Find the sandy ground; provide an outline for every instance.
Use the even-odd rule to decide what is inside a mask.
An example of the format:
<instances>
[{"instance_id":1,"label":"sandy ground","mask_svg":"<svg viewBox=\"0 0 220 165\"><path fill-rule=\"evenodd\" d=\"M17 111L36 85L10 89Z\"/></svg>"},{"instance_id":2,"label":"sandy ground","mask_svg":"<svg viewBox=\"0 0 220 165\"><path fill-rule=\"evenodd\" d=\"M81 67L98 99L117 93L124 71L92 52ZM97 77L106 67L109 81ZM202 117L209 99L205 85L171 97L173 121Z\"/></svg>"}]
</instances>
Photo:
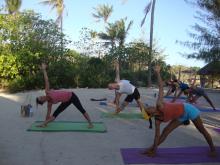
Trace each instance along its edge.
<instances>
[{"instance_id":1,"label":"sandy ground","mask_svg":"<svg viewBox=\"0 0 220 165\"><path fill-rule=\"evenodd\" d=\"M27 132L26 130L34 121L44 119L46 114L46 107L45 105L34 110L34 116L31 118L24 118L20 116L20 105L25 101L27 96L31 97L31 104L34 105L35 97L45 93L42 91L32 91L23 93L9 94L1 92L0 95L0 114L1 118L0 123L1 127L0 140L0 165L124 165L120 152L120 148L139 148L148 147L152 144L154 135L154 130L148 129L149 123L143 120L135 120L113 119L101 118L100 115L102 111L113 111L113 108L105 106L100 106L98 102L94 102L90 101L90 98L101 98L105 97L111 100L114 96L114 92L106 89L73 89L75 93L79 96L83 105L89 114L93 121L103 121L107 129L107 133L56 132L51 133L43 132ZM202 146L208 146L201 134L194 128L193 124L186 127L182 126L176 129L161 146L162 147ZM204 124L212 136L215 145L220 146L220 135L212 130L213 126L220 126L220 113L202 113L202 117L207 124ZM82 116L73 105L69 106L56 120L75 121L85 121ZM154 93L157 93L157 89L153 89L139 88L143 101L149 104L153 104L155 100ZM216 106L216 107L220 108L220 92L209 92L208 94L211 98ZM139 111L137 108L129 107L124 110L128 112L132 110ZM199 103L207 105L206 101L200 98Z\"/></svg>"}]
</instances>

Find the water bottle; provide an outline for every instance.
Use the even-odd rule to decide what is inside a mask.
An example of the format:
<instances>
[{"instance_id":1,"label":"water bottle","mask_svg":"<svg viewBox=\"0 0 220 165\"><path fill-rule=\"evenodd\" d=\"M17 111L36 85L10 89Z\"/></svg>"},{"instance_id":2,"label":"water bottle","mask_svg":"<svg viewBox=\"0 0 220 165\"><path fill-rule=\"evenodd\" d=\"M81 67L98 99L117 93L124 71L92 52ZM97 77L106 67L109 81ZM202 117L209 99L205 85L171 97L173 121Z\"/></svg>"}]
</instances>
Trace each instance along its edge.
<instances>
[{"instance_id":1,"label":"water bottle","mask_svg":"<svg viewBox=\"0 0 220 165\"><path fill-rule=\"evenodd\" d=\"M33 115L33 109L32 105L29 105L29 117L32 117Z\"/></svg>"}]
</instances>

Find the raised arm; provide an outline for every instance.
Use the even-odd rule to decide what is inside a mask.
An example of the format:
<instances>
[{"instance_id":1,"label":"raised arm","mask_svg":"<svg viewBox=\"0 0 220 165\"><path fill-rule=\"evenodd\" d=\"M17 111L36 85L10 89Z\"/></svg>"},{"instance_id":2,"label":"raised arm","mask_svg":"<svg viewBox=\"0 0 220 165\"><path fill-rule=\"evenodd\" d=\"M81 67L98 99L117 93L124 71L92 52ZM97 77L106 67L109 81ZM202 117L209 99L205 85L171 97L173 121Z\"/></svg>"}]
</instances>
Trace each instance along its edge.
<instances>
[{"instance_id":1,"label":"raised arm","mask_svg":"<svg viewBox=\"0 0 220 165\"><path fill-rule=\"evenodd\" d=\"M154 70L155 70L157 77L159 89L159 95L158 93L157 104L156 102L157 106L161 107L162 105L163 107L163 92L164 94L163 87L163 83L160 73L160 67L161 66L157 65Z\"/></svg>"},{"instance_id":2,"label":"raised arm","mask_svg":"<svg viewBox=\"0 0 220 165\"><path fill-rule=\"evenodd\" d=\"M194 87L196 82L196 74L191 85L191 87Z\"/></svg>"},{"instance_id":3,"label":"raised arm","mask_svg":"<svg viewBox=\"0 0 220 165\"><path fill-rule=\"evenodd\" d=\"M47 67L45 63L42 63L41 66L41 68L43 72L45 84L45 92L49 91L50 89L49 80L47 75L46 68Z\"/></svg>"},{"instance_id":4,"label":"raised arm","mask_svg":"<svg viewBox=\"0 0 220 165\"><path fill-rule=\"evenodd\" d=\"M184 92L180 89L179 93L177 95L177 91L174 95L174 97L171 102L175 102L182 94Z\"/></svg>"},{"instance_id":5,"label":"raised arm","mask_svg":"<svg viewBox=\"0 0 220 165\"><path fill-rule=\"evenodd\" d=\"M119 107L119 101L122 94L116 91L116 97L115 99L116 109L120 108Z\"/></svg>"}]
</instances>

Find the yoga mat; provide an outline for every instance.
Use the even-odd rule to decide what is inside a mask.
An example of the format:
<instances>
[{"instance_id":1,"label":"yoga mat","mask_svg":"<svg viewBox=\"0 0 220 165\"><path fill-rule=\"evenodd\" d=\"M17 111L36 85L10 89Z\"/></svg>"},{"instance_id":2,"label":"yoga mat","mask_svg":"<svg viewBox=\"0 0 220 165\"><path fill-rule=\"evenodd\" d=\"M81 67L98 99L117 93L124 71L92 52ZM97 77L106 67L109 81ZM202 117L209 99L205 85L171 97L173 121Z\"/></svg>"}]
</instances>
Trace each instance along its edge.
<instances>
[{"instance_id":1,"label":"yoga mat","mask_svg":"<svg viewBox=\"0 0 220 165\"><path fill-rule=\"evenodd\" d=\"M106 118L116 118L131 119L143 119L143 115L140 113L128 113L122 112L116 115L111 112L102 112L101 115L101 117Z\"/></svg>"},{"instance_id":2,"label":"yoga mat","mask_svg":"<svg viewBox=\"0 0 220 165\"><path fill-rule=\"evenodd\" d=\"M195 106L202 112L220 112L220 109L219 108L215 108L217 109L215 110L214 111L212 107L205 107Z\"/></svg>"},{"instance_id":3,"label":"yoga mat","mask_svg":"<svg viewBox=\"0 0 220 165\"><path fill-rule=\"evenodd\" d=\"M106 98L102 98L98 99L94 98L89 99L92 101L106 101L108 99Z\"/></svg>"},{"instance_id":4,"label":"yoga mat","mask_svg":"<svg viewBox=\"0 0 220 165\"><path fill-rule=\"evenodd\" d=\"M199 163L205 163L209 162L212 163L216 162L220 162L220 156L218 155L215 157L209 157L208 155L209 149L208 145L207 147L188 147L168 148L158 148L157 155L154 157L149 157L140 153L144 151L144 149L138 148L125 148L120 150L125 165L126 164L147 164L151 163L166 164L178 164ZM216 147L217 153L220 154L220 147Z\"/></svg>"},{"instance_id":5,"label":"yoga mat","mask_svg":"<svg viewBox=\"0 0 220 165\"><path fill-rule=\"evenodd\" d=\"M164 96L164 98L174 99L173 98L175 97L173 96ZM182 96L181 96L177 99L186 99L188 97Z\"/></svg>"},{"instance_id":6,"label":"yoga mat","mask_svg":"<svg viewBox=\"0 0 220 165\"><path fill-rule=\"evenodd\" d=\"M55 121L48 124L47 127L44 128L40 127L35 127L38 125L42 123L42 121L37 121L33 123L30 128L27 129L27 131L32 131L55 132L73 132L71 131L80 132L99 132L101 133L106 132L106 129L103 123L101 122L93 122L94 127L92 128L87 128L88 124L87 122L78 122L60 121Z\"/></svg>"},{"instance_id":7,"label":"yoga mat","mask_svg":"<svg viewBox=\"0 0 220 165\"><path fill-rule=\"evenodd\" d=\"M108 106L115 107L115 104L114 104L110 102L103 101L99 102L99 105ZM131 107L137 107L139 106L135 103L129 103L128 106ZM146 106L148 106L147 102L145 105Z\"/></svg>"},{"instance_id":8,"label":"yoga mat","mask_svg":"<svg viewBox=\"0 0 220 165\"><path fill-rule=\"evenodd\" d=\"M220 133L220 128L214 128L215 131L219 133Z\"/></svg>"},{"instance_id":9,"label":"yoga mat","mask_svg":"<svg viewBox=\"0 0 220 165\"><path fill-rule=\"evenodd\" d=\"M191 104L200 110L202 112L220 112L220 108L216 108L216 110L212 110L214 109L211 107L202 107L201 105ZM185 100L178 100L178 99L173 103L186 103ZM165 98L165 100L164 98L165 102L169 102L172 100L168 99Z\"/></svg>"},{"instance_id":10,"label":"yoga mat","mask_svg":"<svg viewBox=\"0 0 220 165\"><path fill-rule=\"evenodd\" d=\"M174 103L182 103L187 102L183 99L177 99L177 101L176 99ZM171 102L173 100L169 98L164 98L164 101L167 102Z\"/></svg>"}]
</instances>

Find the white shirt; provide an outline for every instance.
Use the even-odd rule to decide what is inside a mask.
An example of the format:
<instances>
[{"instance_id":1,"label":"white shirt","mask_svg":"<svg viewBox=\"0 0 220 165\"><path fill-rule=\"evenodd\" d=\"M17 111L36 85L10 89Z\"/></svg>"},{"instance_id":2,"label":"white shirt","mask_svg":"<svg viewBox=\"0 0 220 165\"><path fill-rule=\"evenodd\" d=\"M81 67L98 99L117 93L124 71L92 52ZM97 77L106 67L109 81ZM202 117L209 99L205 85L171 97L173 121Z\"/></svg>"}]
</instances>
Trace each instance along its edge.
<instances>
[{"instance_id":1,"label":"white shirt","mask_svg":"<svg viewBox=\"0 0 220 165\"><path fill-rule=\"evenodd\" d=\"M125 80L120 80L118 84L119 86L119 90L115 90L119 93L124 94L129 94L127 95L133 94L134 90L135 90L135 86L134 86L129 82L131 81Z\"/></svg>"}]
</instances>

